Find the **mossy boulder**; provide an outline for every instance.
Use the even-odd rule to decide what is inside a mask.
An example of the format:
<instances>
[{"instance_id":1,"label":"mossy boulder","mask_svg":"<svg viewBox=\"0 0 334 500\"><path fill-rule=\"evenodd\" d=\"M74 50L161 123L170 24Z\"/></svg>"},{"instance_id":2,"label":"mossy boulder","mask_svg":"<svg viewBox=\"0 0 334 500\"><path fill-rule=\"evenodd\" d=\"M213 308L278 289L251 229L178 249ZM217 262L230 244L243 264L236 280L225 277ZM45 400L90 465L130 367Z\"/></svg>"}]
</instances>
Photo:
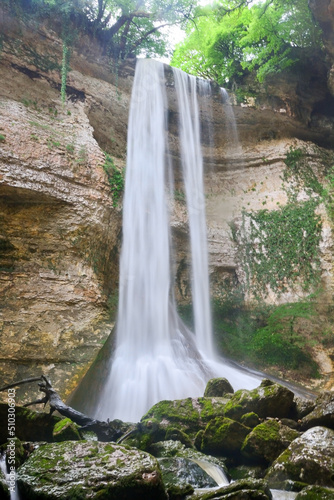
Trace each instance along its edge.
<instances>
[{"instance_id":1,"label":"mossy boulder","mask_svg":"<svg viewBox=\"0 0 334 500\"><path fill-rule=\"evenodd\" d=\"M78 426L68 418L65 418L60 421L56 423L53 429L53 440L56 442L75 440L81 440L80 434L78 430Z\"/></svg>"},{"instance_id":2,"label":"mossy boulder","mask_svg":"<svg viewBox=\"0 0 334 500\"><path fill-rule=\"evenodd\" d=\"M227 394L233 394L234 390L229 381L225 378L213 378L208 381L204 394L204 397L222 397L226 395Z\"/></svg>"},{"instance_id":3,"label":"mossy boulder","mask_svg":"<svg viewBox=\"0 0 334 500\"><path fill-rule=\"evenodd\" d=\"M334 393L328 391L319 395L319 396L316 400L314 409L312 411L302 418L301 424L301 428L304 430L317 426L324 426L329 428L334 429Z\"/></svg>"},{"instance_id":4,"label":"mossy boulder","mask_svg":"<svg viewBox=\"0 0 334 500\"><path fill-rule=\"evenodd\" d=\"M217 417L209 422L205 429L202 437L201 448L200 448L202 452L214 455L232 457L230 456L238 457L245 437L251 432L251 429L238 422L228 418L222 417Z\"/></svg>"},{"instance_id":5,"label":"mossy boulder","mask_svg":"<svg viewBox=\"0 0 334 500\"><path fill-rule=\"evenodd\" d=\"M53 435L52 435L55 424L61 420L61 418L47 413L33 411L27 408L16 406L15 411L16 426L15 431L17 438L22 441L44 441L53 442ZM8 412L8 408L7 404L0 403L0 422L7 423ZM0 425L0 444L6 443L8 438L7 431L7 425Z\"/></svg>"},{"instance_id":6,"label":"mossy boulder","mask_svg":"<svg viewBox=\"0 0 334 500\"><path fill-rule=\"evenodd\" d=\"M259 387L252 390L238 390L235 393L226 404L225 409L225 416L239 421L244 414L251 412L255 412L260 418L273 417L287 417L293 405L294 393L285 387L267 380L264 380Z\"/></svg>"},{"instance_id":7,"label":"mossy boulder","mask_svg":"<svg viewBox=\"0 0 334 500\"><path fill-rule=\"evenodd\" d=\"M334 487L334 431L330 429L318 426L310 429L293 441L285 451L276 459L268 470L266 477L272 488L280 488L283 483L288 480L295 481L301 481L307 484L316 484L321 486Z\"/></svg>"},{"instance_id":8,"label":"mossy boulder","mask_svg":"<svg viewBox=\"0 0 334 500\"><path fill-rule=\"evenodd\" d=\"M68 441L59 443L45 444L33 453L30 457L18 470L18 480L19 490L26 500L34 500L38 498L49 500L59 500L95 498L117 500L132 500L137 497L146 500L167 500L158 463L155 458L148 454L139 450L115 444L89 441Z\"/></svg>"},{"instance_id":9,"label":"mossy boulder","mask_svg":"<svg viewBox=\"0 0 334 500\"><path fill-rule=\"evenodd\" d=\"M188 435L186 434L182 431L178 429L171 427L169 427L166 432L165 436L165 440L169 440L178 441L182 443L186 446L191 448L194 446L193 445Z\"/></svg>"},{"instance_id":10,"label":"mossy boulder","mask_svg":"<svg viewBox=\"0 0 334 500\"><path fill-rule=\"evenodd\" d=\"M295 498L295 500L334 500L334 489L327 488L319 486L312 485L305 488L300 492L299 492Z\"/></svg>"},{"instance_id":11,"label":"mossy boulder","mask_svg":"<svg viewBox=\"0 0 334 500\"><path fill-rule=\"evenodd\" d=\"M258 425L247 435L241 448L242 454L249 463L270 463L276 459L289 445L293 440L300 436L300 433L286 426L275 420L271 419Z\"/></svg>"},{"instance_id":12,"label":"mossy boulder","mask_svg":"<svg viewBox=\"0 0 334 500\"><path fill-rule=\"evenodd\" d=\"M152 443L166 439L166 435L169 440L171 434L177 430L183 433L183 441L185 442L187 436L192 442L199 430L204 429L208 421L216 416L223 415L227 398L201 398L189 398L181 400L170 401L168 400L162 401L153 406L142 418L137 432L129 442L143 449L148 449Z\"/></svg>"},{"instance_id":13,"label":"mossy boulder","mask_svg":"<svg viewBox=\"0 0 334 500\"><path fill-rule=\"evenodd\" d=\"M245 480L239 480L215 490L196 494L188 498L191 500L255 500L270 500L273 498L267 483L263 480L247 479Z\"/></svg>"},{"instance_id":14,"label":"mossy boulder","mask_svg":"<svg viewBox=\"0 0 334 500\"><path fill-rule=\"evenodd\" d=\"M250 412L245 414L241 417L240 422L247 427L249 427L253 428L260 424L260 420L259 416L255 413L254 412Z\"/></svg>"}]
</instances>

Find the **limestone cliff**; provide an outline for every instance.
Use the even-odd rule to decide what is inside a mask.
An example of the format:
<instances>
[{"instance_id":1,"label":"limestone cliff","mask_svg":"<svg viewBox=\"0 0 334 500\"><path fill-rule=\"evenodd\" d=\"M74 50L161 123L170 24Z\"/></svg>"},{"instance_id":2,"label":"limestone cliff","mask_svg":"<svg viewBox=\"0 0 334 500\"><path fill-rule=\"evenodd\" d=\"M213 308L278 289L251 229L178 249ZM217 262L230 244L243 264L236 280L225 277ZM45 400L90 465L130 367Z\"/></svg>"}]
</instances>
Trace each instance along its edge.
<instances>
[{"instance_id":1,"label":"limestone cliff","mask_svg":"<svg viewBox=\"0 0 334 500\"><path fill-rule=\"evenodd\" d=\"M99 46L85 35L73 47L67 81L67 98L64 106L60 97L62 48L61 38L47 21L20 21L1 10L0 21L3 37L0 58L0 284L1 288L0 345L0 384L43 372L51 377L54 385L64 396L71 391L88 367L111 332L113 324L109 306L117 294L119 253L121 234L121 206L115 206L103 167L105 150L112 156L118 169L125 166L127 120L135 61L127 61L119 65L102 55ZM212 128L204 129L204 152L206 172L208 228L211 278L216 287L227 276L240 276L228 223L240 216L242 206L273 209L287 200L279 179L284 166L283 161L290 145L313 143L328 149L334 138L326 78L326 68L319 61L315 71L297 73L268 82L266 87L248 81L248 88L254 87L257 97L252 99L246 94L242 103L234 106L242 152L231 147L232 142L219 88L213 94ZM173 224L177 245L176 286L179 300L189 300L189 267L187 249L187 216L182 198L177 203ZM331 228L324 214L324 228L321 260L324 286L330 299L333 285ZM169 79L168 98L171 121L171 150L175 163L176 190L180 189L181 183L178 172L178 147L174 132L178 117L173 86Z\"/></svg>"},{"instance_id":2,"label":"limestone cliff","mask_svg":"<svg viewBox=\"0 0 334 500\"><path fill-rule=\"evenodd\" d=\"M126 128L130 85L125 68L116 75L107 60L100 60L95 48L83 44L86 54L75 52L72 57L67 89L67 101L63 107L60 97L60 73L58 68L62 58L62 43L57 34L42 24L26 24L1 12L1 29L4 35L0 64L0 103L1 123L0 190L1 218L0 222L1 348L1 382L8 382L43 372L49 375L63 393L70 391L81 372L87 368L113 327L106 301L117 292L118 263L121 223L120 208L114 206L106 174L103 169L105 148L111 153L117 166L123 167L126 148ZM121 92L116 82L117 78L122 88Z\"/></svg>"}]
</instances>

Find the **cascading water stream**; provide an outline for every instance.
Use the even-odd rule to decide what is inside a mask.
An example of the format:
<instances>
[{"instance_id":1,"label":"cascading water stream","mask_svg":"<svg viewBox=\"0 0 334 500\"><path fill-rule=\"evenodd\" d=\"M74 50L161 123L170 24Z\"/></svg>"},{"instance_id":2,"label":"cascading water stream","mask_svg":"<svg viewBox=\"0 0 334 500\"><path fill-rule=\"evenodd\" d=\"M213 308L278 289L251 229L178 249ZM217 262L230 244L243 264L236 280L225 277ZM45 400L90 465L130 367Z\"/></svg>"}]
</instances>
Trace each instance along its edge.
<instances>
[{"instance_id":1,"label":"cascading water stream","mask_svg":"<svg viewBox=\"0 0 334 500\"><path fill-rule=\"evenodd\" d=\"M98 404L96 417L103 419L118 418L127 421L138 421L151 406L160 400L202 396L207 380L213 376L226 376L236 388L258 386L258 378L239 373L236 369L222 364L215 356L213 346L210 307L205 212L205 199L203 191L203 165L200 140L200 126L197 100L196 79L179 70L174 70L175 84L180 111L180 136L184 181L187 200L192 260L192 289L195 324L195 335L186 328L177 314L172 291L170 252L171 241L168 202L171 190L165 187L171 177L167 152L167 104L163 64L153 60L141 59L137 63L131 100L128 130L128 148L125 190L123 205L123 241L120 265L120 287L115 349L111 362L111 367Z\"/></svg>"},{"instance_id":2,"label":"cascading water stream","mask_svg":"<svg viewBox=\"0 0 334 500\"><path fill-rule=\"evenodd\" d=\"M209 357L213 356L212 332L209 287L205 208L205 198L203 188L203 162L201 148L199 111L198 107L196 78L185 73L173 67L174 78L180 113L180 137L183 171L189 221L192 262L192 290L196 343L201 352Z\"/></svg>"}]
</instances>

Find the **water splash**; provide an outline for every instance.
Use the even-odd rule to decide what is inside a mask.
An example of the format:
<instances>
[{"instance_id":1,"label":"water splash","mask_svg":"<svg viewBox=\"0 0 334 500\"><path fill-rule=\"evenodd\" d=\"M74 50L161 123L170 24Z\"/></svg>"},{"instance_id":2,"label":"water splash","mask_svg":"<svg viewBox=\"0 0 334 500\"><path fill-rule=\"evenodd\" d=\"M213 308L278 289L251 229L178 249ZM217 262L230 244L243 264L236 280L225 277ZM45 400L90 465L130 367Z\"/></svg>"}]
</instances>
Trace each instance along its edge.
<instances>
[{"instance_id":1,"label":"water splash","mask_svg":"<svg viewBox=\"0 0 334 500\"><path fill-rule=\"evenodd\" d=\"M188 330L177 315L172 290L170 246L171 242L168 201L172 189L165 187L172 175L168 172L169 163L167 152L167 104L163 64L153 60L141 59L137 63L130 108L128 132L128 149L124 200L123 205L123 241L120 265L120 288L115 351L112 358L110 371L100 398L96 416L101 419L114 418L136 422L155 403L164 399L177 399L202 395L208 379L215 375L226 376L230 369L215 359L213 346L210 308L205 213L205 200L203 190L203 165L200 141L200 125L197 98L196 79L178 70L173 70L180 111L180 132L181 152L189 221L192 258L192 286L195 323L195 335ZM231 381L242 379L240 386L247 386L247 377L238 374ZM255 387L259 383L249 376L251 386Z\"/></svg>"}]
</instances>

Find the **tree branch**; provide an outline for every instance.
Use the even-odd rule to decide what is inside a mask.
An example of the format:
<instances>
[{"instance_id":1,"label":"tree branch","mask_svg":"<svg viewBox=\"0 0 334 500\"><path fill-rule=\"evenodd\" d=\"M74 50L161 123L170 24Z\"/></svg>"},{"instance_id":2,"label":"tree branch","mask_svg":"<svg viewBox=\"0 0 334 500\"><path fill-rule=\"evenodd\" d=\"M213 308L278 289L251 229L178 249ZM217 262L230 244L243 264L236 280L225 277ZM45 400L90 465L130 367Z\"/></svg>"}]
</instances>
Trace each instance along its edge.
<instances>
[{"instance_id":1,"label":"tree branch","mask_svg":"<svg viewBox=\"0 0 334 500\"><path fill-rule=\"evenodd\" d=\"M81 430L90 430L96 433L99 440L102 441L115 441L124 434L124 433L112 425L109 421L105 422L94 419L84 414L65 404L61 399L57 392L53 388L51 383L43 374L42 376L22 380L5 386L0 388L0 392L2 391L28 383L36 381L41 381L38 385L40 389L38 389L46 395L44 397L39 399L25 404L24 407L30 406L34 404L44 404L44 407L48 402L50 406L50 414L56 411L81 426Z\"/></svg>"}]
</instances>

